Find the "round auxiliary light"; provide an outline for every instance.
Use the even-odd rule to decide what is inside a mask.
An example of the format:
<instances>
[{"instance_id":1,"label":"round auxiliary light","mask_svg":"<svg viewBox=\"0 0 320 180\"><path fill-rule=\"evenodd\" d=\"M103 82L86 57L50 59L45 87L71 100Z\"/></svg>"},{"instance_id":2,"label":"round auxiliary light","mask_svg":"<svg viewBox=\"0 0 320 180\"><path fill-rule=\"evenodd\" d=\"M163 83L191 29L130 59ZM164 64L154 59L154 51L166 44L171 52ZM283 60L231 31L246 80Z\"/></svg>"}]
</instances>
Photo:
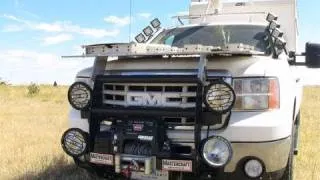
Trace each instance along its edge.
<instances>
[{"instance_id":1,"label":"round auxiliary light","mask_svg":"<svg viewBox=\"0 0 320 180\"><path fill-rule=\"evenodd\" d=\"M62 146L64 151L69 155L73 157L78 157L84 154L87 150L87 144L88 146L87 140L87 136L82 130L78 129L68 129L63 135L61 141Z\"/></svg>"},{"instance_id":2,"label":"round auxiliary light","mask_svg":"<svg viewBox=\"0 0 320 180\"><path fill-rule=\"evenodd\" d=\"M215 136L208 138L202 147L202 156L203 158L209 166L214 167L222 167L226 165L230 160L232 156L232 149L230 144L227 140L222 137L218 136Z\"/></svg>"},{"instance_id":3,"label":"round auxiliary light","mask_svg":"<svg viewBox=\"0 0 320 180\"><path fill-rule=\"evenodd\" d=\"M244 170L246 175L251 178L257 178L261 176L263 172L263 166L261 162L262 161L260 161L256 159L252 159L248 161L247 161L244 166Z\"/></svg>"},{"instance_id":4,"label":"round auxiliary light","mask_svg":"<svg viewBox=\"0 0 320 180\"><path fill-rule=\"evenodd\" d=\"M206 90L205 97L205 104L214 112L223 114L231 110L235 102L235 97L236 99L235 93L233 89L230 85L223 81L218 81L209 85Z\"/></svg>"},{"instance_id":5,"label":"round auxiliary light","mask_svg":"<svg viewBox=\"0 0 320 180\"><path fill-rule=\"evenodd\" d=\"M68 93L68 98L69 102L74 109L80 110L87 109L89 106L91 102L92 91L90 87L85 83L81 82L76 82L70 86Z\"/></svg>"}]
</instances>

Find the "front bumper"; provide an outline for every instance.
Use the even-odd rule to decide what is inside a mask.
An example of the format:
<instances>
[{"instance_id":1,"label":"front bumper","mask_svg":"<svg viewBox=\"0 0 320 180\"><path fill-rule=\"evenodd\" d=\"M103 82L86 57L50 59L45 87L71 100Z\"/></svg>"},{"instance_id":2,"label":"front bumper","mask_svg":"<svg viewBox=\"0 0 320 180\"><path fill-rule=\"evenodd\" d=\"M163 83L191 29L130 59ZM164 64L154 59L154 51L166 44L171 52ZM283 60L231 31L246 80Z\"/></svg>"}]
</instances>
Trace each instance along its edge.
<instances>
[{"instance_id":1,"label":"front bumper","mask_svg":"<svg viewBox=\"0 0 320 180\"><path fill-rule=\"evenodd\" d=\"M244 162L247 158L254 157L260 159L264 164L265 168L265 172L268 173L274 172L285 168L286 167L290 150L291 138L290 137L272 142L242 143L232 143L233 152L233 156L231 160L224 170L226 172L233 172L237 171L237 168L242 167Z\"/></svg>"},{"instance_id":2,"label":"front bumper","mask_svg":"<svg viewBox=\"0 0 320 180\"><path fill-rule=\"evenodd\" d=\"M254 158L261 160L263 162L264 170L263 174L258 179L279 179L282 177L287 164L290 147L291 137L271 142L242 143L231 143L234 153L232 158L230 162L223 168L210 168L206 167L204 162L200 167L199 172L200 174L196 175L195 173L185 173L185 179L194 179L200 175L204 179L229 180L236 179L242 180L253 179L248 177L247 177L244 171L244 165L247 160ZM85 168L100 167L104 166L94 164L89 162L90 160L88 155L79 165ZM115 173L116 166L105 166L105 170L109 173ZM158 165L162 161L157 156L156 159ZM157 165L157 170L161 170L161 166L158 166ZM170 173L169 178L175 173Z\"/></svg>"}]
</instances>

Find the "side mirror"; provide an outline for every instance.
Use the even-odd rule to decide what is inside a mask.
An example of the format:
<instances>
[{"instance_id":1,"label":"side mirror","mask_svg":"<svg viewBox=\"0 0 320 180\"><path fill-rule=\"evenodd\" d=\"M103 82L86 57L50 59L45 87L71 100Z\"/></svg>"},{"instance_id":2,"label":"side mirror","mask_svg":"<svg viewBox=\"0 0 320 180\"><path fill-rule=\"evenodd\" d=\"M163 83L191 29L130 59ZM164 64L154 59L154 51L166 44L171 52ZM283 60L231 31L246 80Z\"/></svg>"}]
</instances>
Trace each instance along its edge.
<instances>
[{"instance_id":1,"label":"side mirror","mask_svg":"<svg viewBox=\"0 0 320 180\"><path fill-rule=\"evenodd\" d=\"M312 43L307 43L306 46L306 53L305 51L306 59L306 66L309 68L320 68L320 44Z\"/></svg>"}]
</instances>

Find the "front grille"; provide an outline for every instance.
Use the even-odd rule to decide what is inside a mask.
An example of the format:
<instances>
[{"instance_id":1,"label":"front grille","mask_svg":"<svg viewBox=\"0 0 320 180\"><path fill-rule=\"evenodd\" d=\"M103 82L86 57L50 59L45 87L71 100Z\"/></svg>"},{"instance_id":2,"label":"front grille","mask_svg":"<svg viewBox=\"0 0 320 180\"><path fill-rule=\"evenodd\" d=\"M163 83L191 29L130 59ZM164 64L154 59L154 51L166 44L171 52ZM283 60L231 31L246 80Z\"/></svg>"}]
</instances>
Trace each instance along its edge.
<instances>
[{"instance_id":1,"label":"front grille","mask_svg":"<svg viewBox=\"0 0 320 180\"><path fill-rule=\"evenodd\" d=\"M133 106L150 107L165 107L188 108L194 108L196 100L196 92L197 88L196 84L177 84L173 83L163 84L154 84L136 83L132 84L112 83L103 83L103 104L110 105L117 105L125 107Z\"/></svg>"}]
</instances>

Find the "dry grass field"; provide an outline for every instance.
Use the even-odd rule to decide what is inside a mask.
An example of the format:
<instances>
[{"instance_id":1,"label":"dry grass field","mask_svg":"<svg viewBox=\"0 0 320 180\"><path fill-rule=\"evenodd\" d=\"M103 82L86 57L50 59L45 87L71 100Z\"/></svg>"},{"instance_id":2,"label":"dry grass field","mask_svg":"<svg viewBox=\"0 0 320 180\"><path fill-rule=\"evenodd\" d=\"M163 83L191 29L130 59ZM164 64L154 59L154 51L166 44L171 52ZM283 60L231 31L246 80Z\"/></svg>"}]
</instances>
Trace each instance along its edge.
<instances>
[{"instance_id":1,"label":"dry grass field","mask_svg":"<svg viewBox=\"0 0 320 180\"><path fill-rule=\"evenodd\" d=\"M86 172L74 166L72 160L64 154L60 146L60 140L61 134L67 129L67 115L69 106L66 97L67 87L59 87L55 88L47 86L40 86L40 94L33 97L28 96L27 91L27 87L16 87L0 86L0 165L0 180L7 179L90 179ZM300 142L300 153L295 162L295 180L320 180L320 101L320 88L314 87L305 88L304 100L302 108L302 120Z\"/></svg>"}]
</instances>

